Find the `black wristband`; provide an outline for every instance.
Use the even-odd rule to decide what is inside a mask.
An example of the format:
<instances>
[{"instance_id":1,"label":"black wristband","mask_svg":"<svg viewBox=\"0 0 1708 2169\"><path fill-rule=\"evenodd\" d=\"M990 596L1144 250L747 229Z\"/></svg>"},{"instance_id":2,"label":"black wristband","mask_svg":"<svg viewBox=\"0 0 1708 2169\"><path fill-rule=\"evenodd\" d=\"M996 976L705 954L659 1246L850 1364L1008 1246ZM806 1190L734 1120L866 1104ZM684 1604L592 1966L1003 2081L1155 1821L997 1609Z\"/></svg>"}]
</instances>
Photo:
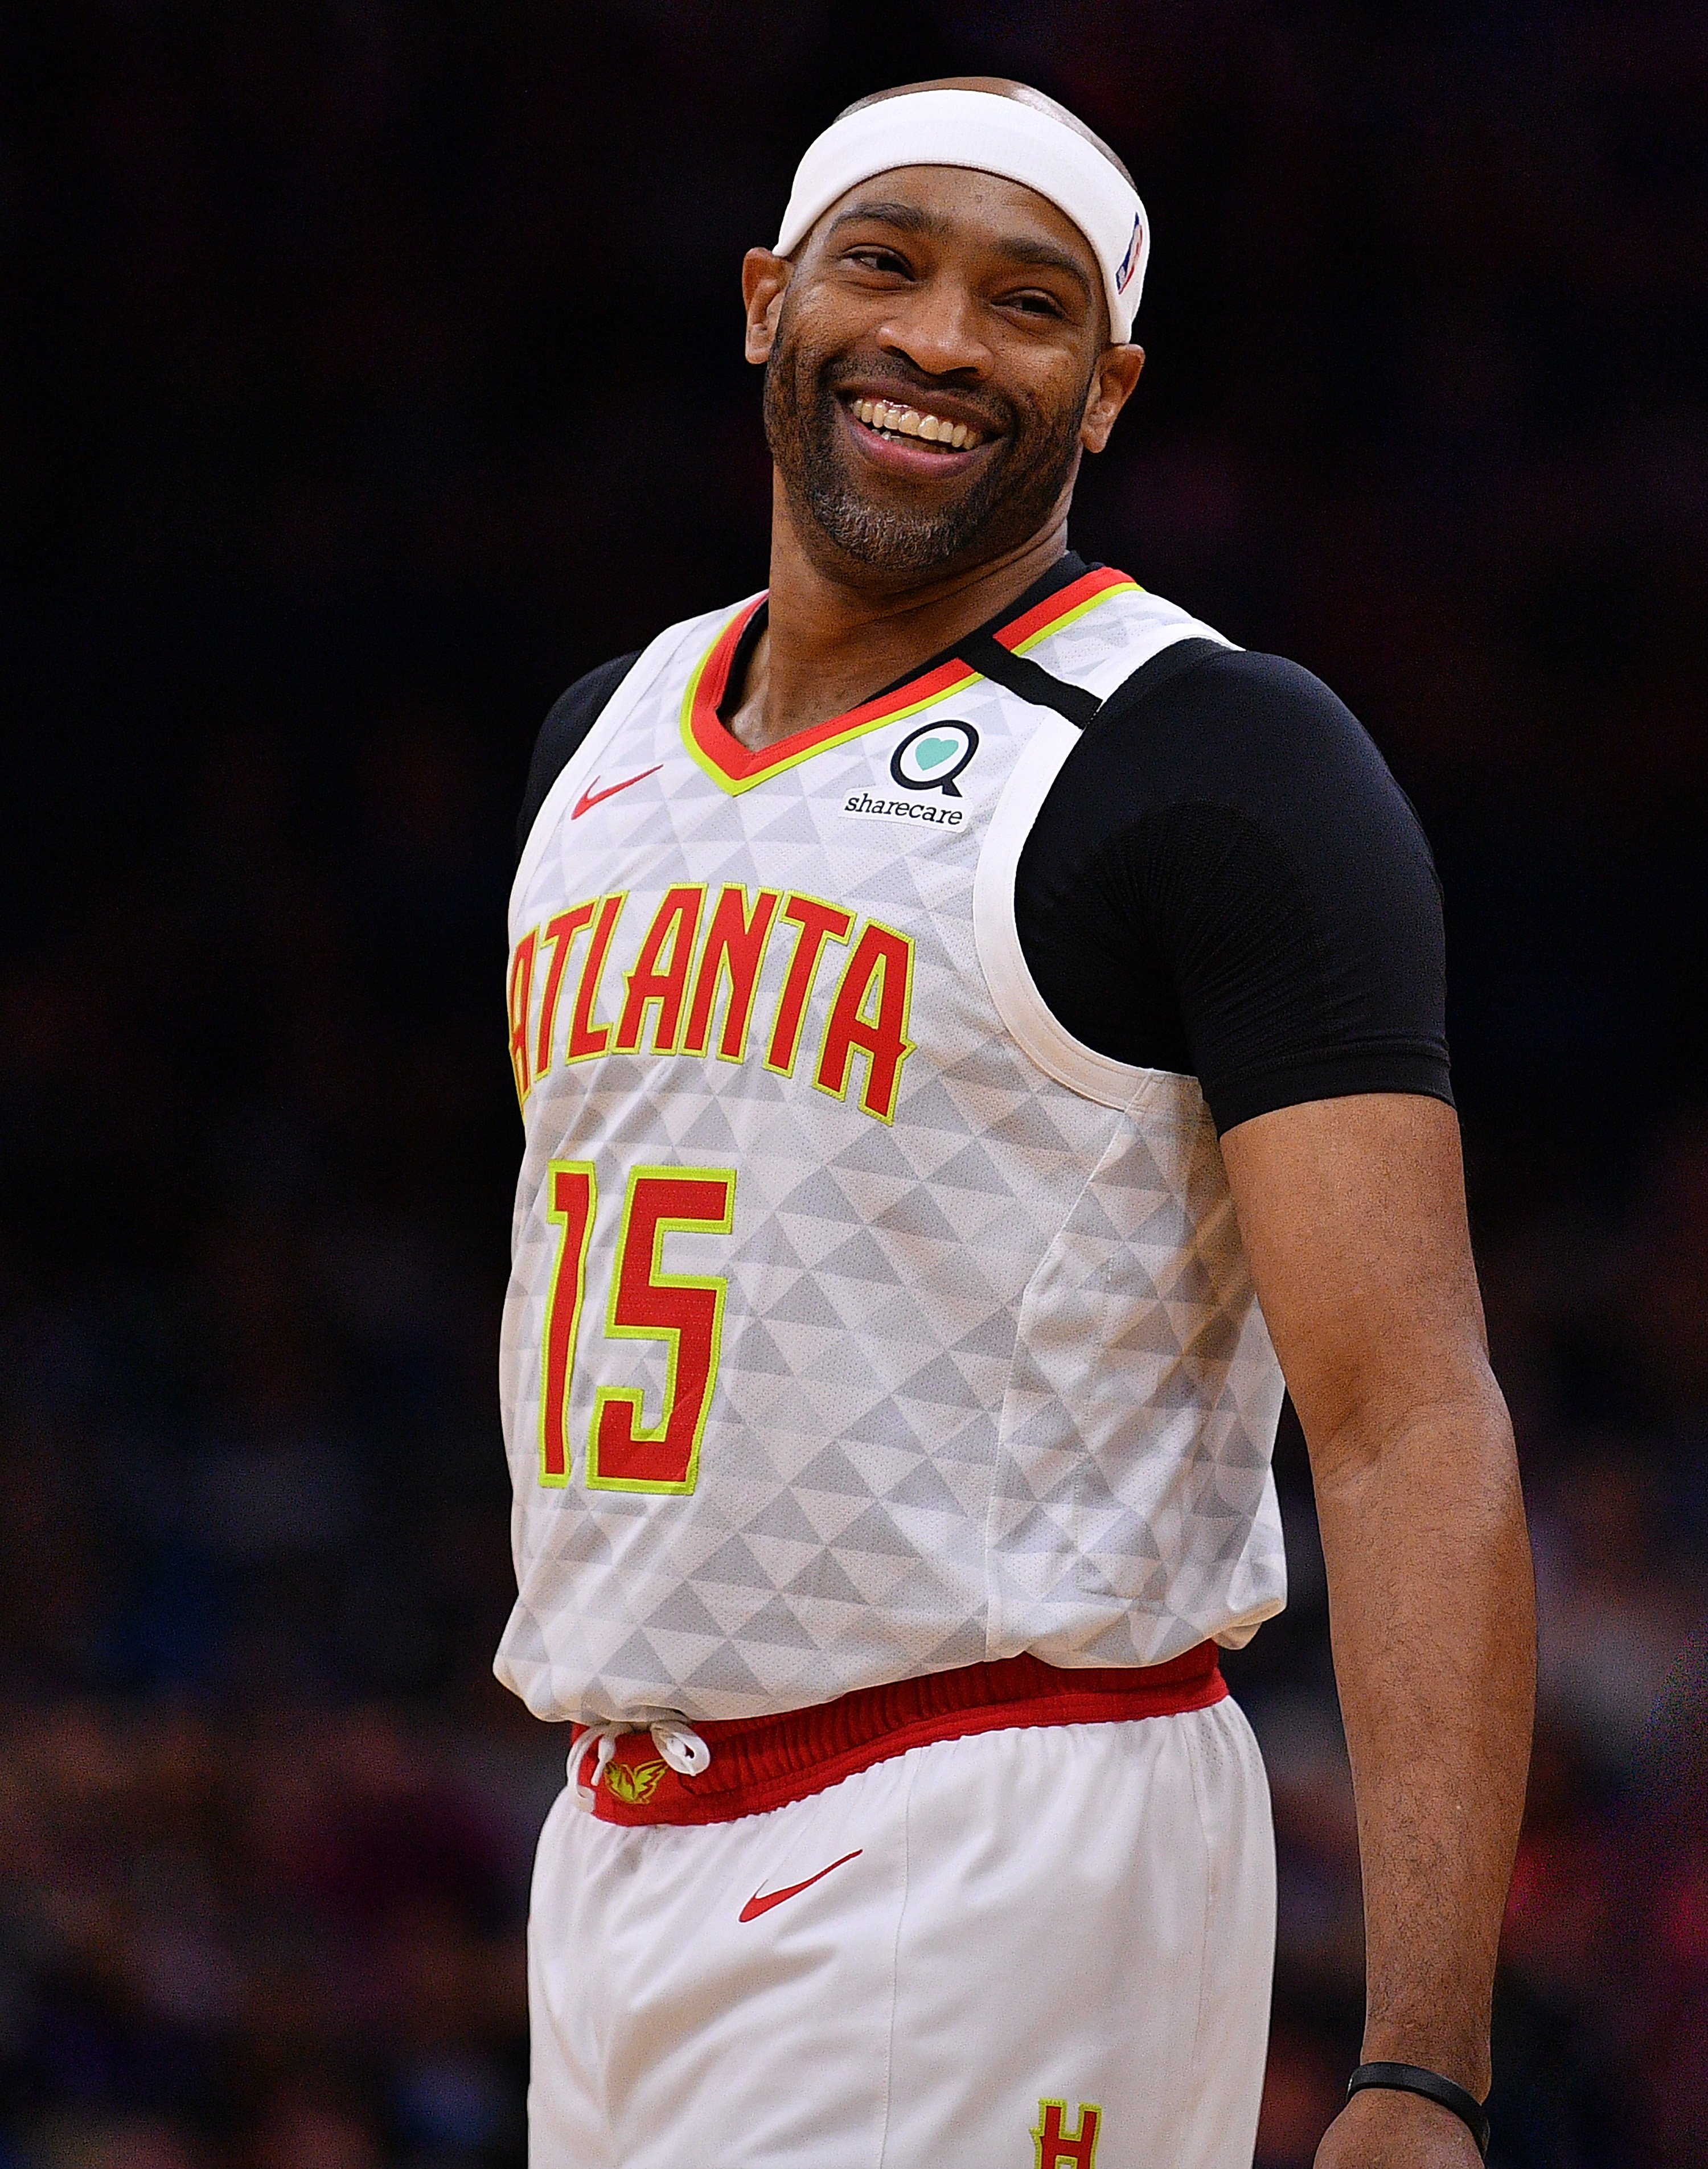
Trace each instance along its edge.
<instances>
[{"instance_id":1,"label":"black wristband","mask_svg":"<svg viewBox=\"0 0 1708 2169\"><path fill-rule=\"evenodd\" d=\"M1453 2081L1427 2069L1403 2063L1373 2062L1361 2065L1353 2074L1348 2086L1348 2098L1363 2089L1380 2088L1411 2092L1432 2100L1460 2118L1470 2129L1481 2156L1486 2160L1491 2136L1490 2121L1484 2108L1473 2094Z\"/></svg>"}]
</instances>

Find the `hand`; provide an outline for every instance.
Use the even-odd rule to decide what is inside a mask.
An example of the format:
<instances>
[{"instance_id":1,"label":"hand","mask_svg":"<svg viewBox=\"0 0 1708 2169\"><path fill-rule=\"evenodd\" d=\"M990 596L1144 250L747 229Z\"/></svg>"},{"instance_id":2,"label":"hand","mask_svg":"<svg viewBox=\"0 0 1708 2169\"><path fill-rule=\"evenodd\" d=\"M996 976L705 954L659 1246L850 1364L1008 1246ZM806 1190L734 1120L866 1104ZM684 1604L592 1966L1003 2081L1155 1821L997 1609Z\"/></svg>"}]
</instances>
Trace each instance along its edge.
<instances>
[{"instance_id":1,"label":"hand","mask_svg":"<svg viewBox=\"0 0 1708 2169\"><path fill-rule=\"evenodd\" d=\"M1428 2098L1394 2089L1371 2087L1363 2090L1351 2099L1324 2136L1316 2156L1315 2169L1482 2169L1481 2158L1469 2129L1459 2118Z\"/></svg>"}]
</instances>

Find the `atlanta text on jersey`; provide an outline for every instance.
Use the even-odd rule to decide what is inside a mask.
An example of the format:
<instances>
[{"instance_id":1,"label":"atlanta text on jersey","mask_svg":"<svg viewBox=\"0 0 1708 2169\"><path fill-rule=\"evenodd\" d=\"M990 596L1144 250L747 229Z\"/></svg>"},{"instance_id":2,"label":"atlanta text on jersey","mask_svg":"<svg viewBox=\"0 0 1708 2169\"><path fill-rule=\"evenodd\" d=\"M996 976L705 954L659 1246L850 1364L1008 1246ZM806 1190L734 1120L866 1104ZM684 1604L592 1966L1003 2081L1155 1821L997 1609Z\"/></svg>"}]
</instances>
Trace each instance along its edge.
<instances>
[{"instance_id":1,"label":"atlanta text on jersey","mask_svg":"<svg viewBox=\"0 0 1708 2169\"><path fill-rule=\"evenodd\" d=\"M629 893L622 890L579 903L525 932L512 953L509 983L510 1044L520 1102L559 1054L565 1065L640 1051L652 1010L651 1053L706 1057L713 1048L713 1015L720 991L728 989L714 1051L722 1061L745 1062L759 983L769 945L792 927L794 943L764 1042L764 1067L786 1077L794 1074L814 989L828 948L837 944L848 951L819 1043L811 1081L836 1098L847 1095L855 1055L866 1058L858 1106L883 1122L894 1122L903 1064L913 1049L908 1031L915 965L914 942L901 932L815 896L761 887L750 903L745 884L724 884L710 909L706 884L669 887L659 903L622 984L625 990L615 1023L599 1021L600 998ZM559 1049L559 1013L572 953L579 950L580 967Z\"/></svg>"}]
</instances>

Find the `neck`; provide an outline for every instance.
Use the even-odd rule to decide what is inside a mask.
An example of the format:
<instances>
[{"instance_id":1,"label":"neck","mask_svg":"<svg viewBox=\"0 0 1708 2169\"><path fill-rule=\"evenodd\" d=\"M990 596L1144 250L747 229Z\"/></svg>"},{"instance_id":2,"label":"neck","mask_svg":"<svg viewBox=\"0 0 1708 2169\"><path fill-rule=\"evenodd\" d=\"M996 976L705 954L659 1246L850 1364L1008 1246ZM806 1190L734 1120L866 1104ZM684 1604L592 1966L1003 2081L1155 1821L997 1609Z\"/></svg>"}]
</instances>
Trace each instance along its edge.
<instances>
[{"instance_id":1,"label":"neck","mask_svg":"<svg viewBox=\"0 0 1708 2169\"><path fill-rule=\"evenodd\" d=\"M850 710L1004 610L1060 558L1066 548L1066 505L1059 505L1045 525L1020 546L982 563L897 586L860 578L858 569L819 562L803 546L779 482L775 485L768 623L725 716L731 733L750 750L758 750Z\"/></svg>"}]
</instances>

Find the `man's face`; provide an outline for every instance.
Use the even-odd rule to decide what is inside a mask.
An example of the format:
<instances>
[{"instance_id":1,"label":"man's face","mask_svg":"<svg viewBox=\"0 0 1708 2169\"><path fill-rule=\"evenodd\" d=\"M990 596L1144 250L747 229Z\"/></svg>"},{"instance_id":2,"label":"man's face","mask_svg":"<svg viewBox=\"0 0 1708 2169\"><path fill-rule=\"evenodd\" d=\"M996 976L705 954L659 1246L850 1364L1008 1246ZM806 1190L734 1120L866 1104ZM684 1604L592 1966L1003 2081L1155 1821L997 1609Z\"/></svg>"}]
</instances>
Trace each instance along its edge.
<instances>
[{"instance_id":1,"label":"man's face","mask_svg":"<svg viewBox=\"0 0 1708 2169\"><path fill-rule=\"evenodd\" d=\"M766 363L765 412L767 440L803 544L828 543L837 557L881 575L945 570L1000 556L1038 532L1070 496L1083 445L1101 444L1108 425L1085 427L1108 326L1099 272L1088 243L1065 216L1029 189L996 177L953 168L914 167L885 173L850 192L817 223L783 295Z\"/></svg>"}]
</instances>

